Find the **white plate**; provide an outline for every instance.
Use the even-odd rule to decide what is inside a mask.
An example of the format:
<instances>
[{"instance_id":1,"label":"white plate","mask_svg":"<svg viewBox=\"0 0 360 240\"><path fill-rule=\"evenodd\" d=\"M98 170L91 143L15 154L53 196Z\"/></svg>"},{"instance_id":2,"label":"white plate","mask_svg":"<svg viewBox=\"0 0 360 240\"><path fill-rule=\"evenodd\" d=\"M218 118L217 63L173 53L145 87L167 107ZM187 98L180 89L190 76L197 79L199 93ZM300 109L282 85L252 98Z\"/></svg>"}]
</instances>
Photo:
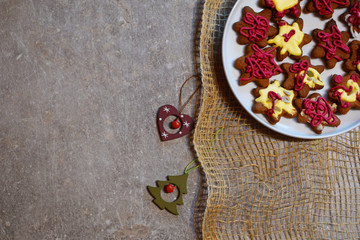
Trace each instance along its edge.
<instances>
[{"instance_id":1,"label":"white plate","mask_svg":"<svg viewBox=\"0 0 360 240\"><path fill-rule=\"evenodd\" d=\"M254 102L254 97L251 93L251 90L258 87L252 82L244 86L239 86L238 82L240 75L240 71L233 66L236 59L244 55L244 49L246 45L240 45L236 42L238 35L232 28L233 24L241 19L242 7L249 6L256 12L263 10L257 5L258 1L250 0L239 0L234 6L228 18L224 31L222 46L222 58L226 76L230 86L234 94L242 106L258 121L270 129L288 136L305 139L315 139L331 137L348 131L360 125L360 110L351 109L346 115L336 115L340 118L341 123L337 128L326 126L321 134L316 134L308 124L298 123L296 119L289 119L282 117L280 121L275 125L271 125L267 120L263 114L254 114L251 109ZM304 32L311 35L312 30L316 28L324 29L325 23L329 20L323 21L312 13L306 14L302 12L301 17L304 21ZM345 74L341 68L342 62L337 64L335 68L331 69L325 69L321 75L326 87L316 92L327 98L327 93L330 87L331 74ZM346 30L346 26L338 18L346 9L337 9L332 18L336 20L338 26L341 31ZM315 42L313 41L303 47L303 51L304 55L310 56L311 50L315 47ZM271 78L270 82L276 79L282 83L285 79L285 74L280 74ZM324 65L320 59L312 59L311 62L314 65ZM295 20L285 17L283 17L290 25ZM293 63L293 60L288 57L280 63L286 62ZM302 1L300 6L304 7L306 1ZM316 91L310 91L310 94ZM276 26L273 22L271 25Z\"/></svg>"}]
</instances>

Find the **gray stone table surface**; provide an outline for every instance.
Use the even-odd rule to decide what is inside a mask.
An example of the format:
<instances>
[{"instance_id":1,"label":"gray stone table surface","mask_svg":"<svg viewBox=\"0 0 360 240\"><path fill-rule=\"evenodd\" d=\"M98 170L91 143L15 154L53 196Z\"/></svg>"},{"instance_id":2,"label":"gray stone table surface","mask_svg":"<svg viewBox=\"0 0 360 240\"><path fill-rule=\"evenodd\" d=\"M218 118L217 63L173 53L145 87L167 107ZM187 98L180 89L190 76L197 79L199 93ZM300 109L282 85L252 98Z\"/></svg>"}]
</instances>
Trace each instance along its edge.
<instances>
[{"instance_id":1,"label":"gray stone table surface","mask_svg":"<svg viewBox=\"0 0 360 240\"><path fill-rule=\"evenodd\" d=\"M158 108L166 103L178 107L179 88L186 78L194 73L193 51L197 13L199 2L192 0L55 0L0 0L0 70L1 75L0 88L0 239L195 239L194 215L200 177L197 170L190 174L188 184L188 194L184 196L184 205L178 207L180 215L174 216L156 207L146 189L146 185L155 185L155 180L165 180L166 176L181 174L184 168L194 157L190 137L167 142L160 142L155 119ZM193 80L183 91L186 97L197 87ZM195 104L193 100L184 113L191 115Z\"/></svg>"}]
</instances>

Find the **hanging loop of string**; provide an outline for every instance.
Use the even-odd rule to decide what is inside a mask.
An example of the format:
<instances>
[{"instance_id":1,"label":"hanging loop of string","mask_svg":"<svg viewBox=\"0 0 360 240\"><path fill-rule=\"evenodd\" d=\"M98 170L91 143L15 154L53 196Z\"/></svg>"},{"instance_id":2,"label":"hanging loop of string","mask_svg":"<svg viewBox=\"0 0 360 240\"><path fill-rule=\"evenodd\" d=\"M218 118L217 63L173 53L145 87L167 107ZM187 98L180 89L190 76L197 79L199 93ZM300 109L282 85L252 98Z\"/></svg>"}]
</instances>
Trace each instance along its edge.
<instances>
[{"instance_id":1,"label":"hanging loop of string","mask_svg":"<svg viewBox=\"0 0 360 240\"><path fill-rule=\"evenodd\" d=\"M185 81L182 85L180 89L179 102L180 107L179 110L180 115L181 113L186 106L189 102L199 90L201 87L201 85L200 84L188 99L185 103L186 104L182 105L182 95L183 89L187 82L192 79L194 78L196 79L200 79L200 76L196 75L193 75L191 76L187 79Z\"/></svg>"}]
</instances>

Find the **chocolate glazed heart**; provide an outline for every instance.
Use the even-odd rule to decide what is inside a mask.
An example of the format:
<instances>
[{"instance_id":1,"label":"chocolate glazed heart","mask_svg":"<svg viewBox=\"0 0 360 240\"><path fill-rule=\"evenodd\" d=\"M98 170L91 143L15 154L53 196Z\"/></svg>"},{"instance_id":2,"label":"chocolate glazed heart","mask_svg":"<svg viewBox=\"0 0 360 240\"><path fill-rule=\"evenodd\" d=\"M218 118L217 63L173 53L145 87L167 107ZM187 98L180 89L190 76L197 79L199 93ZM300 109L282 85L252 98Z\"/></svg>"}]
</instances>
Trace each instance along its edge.
<instances>
[{"instance_id":1,"label":"chocolate glazed heart","mask_svg":"<svg viewBox=\"0 0 360 240\"><path fill-rule=\"evenodd\" d=\"M179 114L178 110L174 107L170 105L165 105L161 107L160 107L157 118L157 122L160 135L162 141L166 141L175 139L187 135L193 128L194 124L192 119L190 116L183 114ZM174 116L178 118L180 120L181 126L179 131L173 134L170 133L166 131L164 127L164 123L165 119L170 116Z\"/></svg>"}]
</instances>

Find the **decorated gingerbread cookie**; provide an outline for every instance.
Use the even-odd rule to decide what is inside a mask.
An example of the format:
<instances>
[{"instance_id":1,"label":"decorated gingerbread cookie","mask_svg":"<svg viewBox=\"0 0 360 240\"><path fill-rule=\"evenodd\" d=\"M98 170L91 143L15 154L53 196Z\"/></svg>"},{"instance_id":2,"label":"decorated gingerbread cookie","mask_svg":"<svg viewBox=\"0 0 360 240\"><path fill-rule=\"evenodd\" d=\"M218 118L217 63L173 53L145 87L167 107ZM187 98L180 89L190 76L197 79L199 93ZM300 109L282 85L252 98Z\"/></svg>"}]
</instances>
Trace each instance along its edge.
<instances>
[{"instance_id":1,"label":"decorated gingerbread cookie","mask_svg":"<svg viewBox=\"0 0 360 240\"><path fill-rule=\"evenodd\" d=\"M266 7L272 10L273 14L273 19L277 21L282 19L287 13L289 17L297 18L301 15L301 11L300 2L303 0L260 0L260 6L265 7Z\"/></svg>"},{"instance_id":2,"label":"decorated gingerbread cookie","mask_svg":"<svg viewBox=\"0 0 360 240\"><path fill-rule=\"evenodd\" d=\"M350 4L349 0L308 0L304 10L305 13L312 12L314 12L318 14L324 19L329 19L333 16L334 9L339 8L345 8L349 6Z\"/></svg>"},{"instance_id":3,"label":"decorated gingerbread cookie","mask_svg":"<svg viewBox=\"0 0 360 240\"><path fill-rule=\"evenodd\" d=\"M321 134L325 126L337 127L340 123L340 119L336 116L335 117L334 111L336 111L337 106L335 103L331 104L323 97L317 93L312 93L308 98L304 99L295 99L295 105L300 111L297 117L299 123L309 123L313 129L317 134Z\"/></svg>"},{"instance_id":4,"label":"decorated gingerbread cookie","mask_svg":"<svg viewBox=\"0 0 360 240\"><path fill-rule=\"evenodd\" d=\"M352 0L349 9L345 13L340 16L340 19L345 22L349 27L350 32L353 38L357 40L360 40L360 2L357 0Z\"/></svg>"},{"instance_id":5,"label":"decorated gingerbread cookie","mask_svg":"<svg viewBox=\"0 0 360 240\"><path fill-rule=\"evenodd\" d=\"M295 90L301 98L305 98L308 94L310 90L315 90L323 88L325 84L321 77L321 73L324 71L324 67L320 65L316 66L312 65L309 57L303 56L299 61L293 64L287 63L283 63L282 67L287 76L286 80L284 81L283 86L287 89L291 90Z\"/></svg>"},{"instance_id":6,"label":"decorated gingerbread cookie","mask_svg":"<svg viewBox=\"0 0 360 240\"><path fill-rule=\"evenodd\" d=\"M254 43L264 48L267 44L267 38L273 36L277 34L277 30L275 27L271 26L269 20L271 19L272 13L269 9L265 9L259 13L255 13L250 7L244 7L243 9L241 21L234 23L233 28L238 34L238 38L237 40L239 44L245 44Z\"/></svg>"},{"instance_id":7,"label":"decorated gingerbread cookie","mask_svg":"<svg viewBox=\"0 0 360 240\"><path fill-rule=\"evenodd\" d=\"M282 73L282 69L277 65L274 58L276 53L275 48L266 48L263 50L258 47L260 46L253 44L247 46L245 50L246 51L246 55L237 59L235 62L235 67L241 71L241 75L239 81L239 85L244 85L250 82L255 81L259 85L263 87L268 86L270 78L275 75Z\"/></svg>"},{"instance_id":8,"label":"decorated gingerbread cookie","mask_svg":"<svg viewBox=\"0 0 360 240\"><path fill-rule=\"evenodd\" d=\"M276 56L278 61L282 61L284 59L289 55L296 59L298 59L303 55L302 48L307 43L311 42L312 38L311 36L302 32L303 26L303 19L298 19L291 25L284 21L279 22L279 33L272 39L268 40L268 44L273 44L277 49L277 54Z\"/></svg>"},{"instance_id":9,"label":"decorated gingerbread cookie","mask_svg":"<svg viewBox=\"0 0 360 240\"><path fill-rule=\"evenodd\" d=\"M316 29L313 32L313 36L317 43L316 47L313 50L311 54L313 58L323 58L324 61L327 68L331 69L335 67L336 63L341 61L350 57L350 48L346 44L350 37L349 33L345 31L341 32L338 28L334 20L330 20L326 25L324 30Z\"/></svg>"},{"instance_id":10,"label":"decorated gingerbread cookie","mask_svg":"<svg viewBox=\"0 0 360 240\"><path fill-rule=\"evenodd\" d=\"M276 79L273 83L269 84L269 86L265 88L259 87L255 89L253 93L256 98L255 103L252 108L253 112L257 113L261 113L265 114L268 121L272 124L276 124L280 120L282 116L289 118L293 118L297 116L297 111L292 103L295 96L295 92L291 90L287 90L280 86L279 82Z\"/></svg>"},{"instance_id":11,"label":"decorated gingerbread cookie","mask_svg":"<svg viewBox=\"0 0 360 240\"><path fill-rule=\"evenodd\" d=\"M349 59L345 61L344 68L344 69L348 71L352 71L356 70L360 72L360 41L355 40L349 45L351 53Z\"/></svg>"},{"instance_id":12,"label":"decorated gingerbread cookie","mask_svg":"<svg viewBox=\"0 0 360 240\"><path fill-rule=\"evenodd\" d=\"M353 71L343 77L340 75L333 75L332 82L334 86L330 89L329 94L329 98L338 103L338 110L341 114L345 114L352 108L360 109L360 75Z\"/></svg>"}]
</instances>

